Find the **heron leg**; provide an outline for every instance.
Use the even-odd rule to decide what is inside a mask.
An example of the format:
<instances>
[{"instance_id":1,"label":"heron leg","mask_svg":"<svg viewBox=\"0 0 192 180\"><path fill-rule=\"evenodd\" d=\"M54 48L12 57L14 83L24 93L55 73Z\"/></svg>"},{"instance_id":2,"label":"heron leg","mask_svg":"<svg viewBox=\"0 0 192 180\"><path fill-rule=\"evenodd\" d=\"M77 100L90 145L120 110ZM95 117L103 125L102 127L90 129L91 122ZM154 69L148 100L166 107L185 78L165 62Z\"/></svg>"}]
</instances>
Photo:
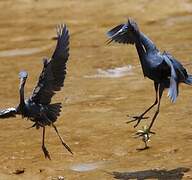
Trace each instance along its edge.
<instances>
[{"instance_id":1,"label":"heron leg","mask_svg":"<svg viewBox=\"0 0 192 180\"><path fill-rule=\"evenodd\" d=\"M130 118L134 118L126 123L130 123L136 121L138 122L134 125L134 128L138 126L138 125L142 119L147 119L150 117L144 117L144 115L154 107L158 102L158 98L159 84L155 82L154 83L154 84L156 96L155 102L146 110L140 115L138 116L133 116ZM128 117L130 117L129 114Z\"/></svg>"},{"instance_id":2,"label":"heron leg","mask_svg":"<svg viewBox=\"0 0 192 180\"><path fill-rule=\"evenodd\" d=\"M49 153L45 146L45 141L44 143L45 135L45 128L43 125L43 134L42 145L42 149L44 153L46 159L47 157L50 161L51 159L50 154Z\"/></svg>"},{"instance_id":3,"label":"heron leg","mask_svg":"<svg viewBox=\"0 0 192 180\"><path fill-rule=\"evenodd\" d=\"M159 113L160 107L161 98L163 94L164 87L160 85L159 90L159 95L158 106L156 111L153 117L149 127L149 129L148 127L149 133L151 129L156 118Z\"/></svg>"},{"instance_id":4,"label":"heron leg","mask_svg":"<svg viewBox=\"0 0 192 180\"><path fill-rule=\"evenodd\" d=\"M60 135L57 129L57 128L51 120L47 117L46 113L41 114L43 115L46 120L51 124L49 125L52 125L56 132L56 133L58 136L61 142L66 149L72 154L73 154L73 153L69 146L65 143L63 139ZM43 139L43 145L44 143L44 137ZM44 149L46 149L45 146ZM47 149L46 151L48 152ZM49 156L49 153L48 154Z\"/></svg>"},{"instance_id":5,"label":"heron leg","mask_svg":"<svg viewBox=\"0 0 192 180\"><path fill-rule=\"evenodd\" d=\"M52 123L52 125L56 132L61 142L66 149L72 154L73 154L73 153L70 147L65 143L63 139L60 135L58 131L56 126Z\"/></svg>"}]
</instances>

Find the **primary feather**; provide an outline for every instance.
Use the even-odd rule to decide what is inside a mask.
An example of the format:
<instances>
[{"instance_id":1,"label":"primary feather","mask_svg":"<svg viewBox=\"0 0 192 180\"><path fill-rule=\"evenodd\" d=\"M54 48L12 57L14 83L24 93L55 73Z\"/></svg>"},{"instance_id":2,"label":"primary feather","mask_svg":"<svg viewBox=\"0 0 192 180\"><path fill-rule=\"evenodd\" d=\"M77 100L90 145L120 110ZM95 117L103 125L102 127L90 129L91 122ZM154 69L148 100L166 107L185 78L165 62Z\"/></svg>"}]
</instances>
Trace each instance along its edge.
<instances>
[{"instance_id":1,"label":"primary feather","mask_svg":"<svg viewBox=\"0 0 192 180\"><path fill-rule=\"evenodd\" d=\"M33 91L31 97L30 96L31 101L42 104L49 104L51 101L52 96L55 94L55 91L59 91L63 85L66 73L66 63L68 59L69 55L69 38L68 31L65 25L62 25L58 27L57 34L57 43L56 48L50 60L46 59L44 61L44 66L39 78L37 85Z\"/></svg>"}]
</instances>

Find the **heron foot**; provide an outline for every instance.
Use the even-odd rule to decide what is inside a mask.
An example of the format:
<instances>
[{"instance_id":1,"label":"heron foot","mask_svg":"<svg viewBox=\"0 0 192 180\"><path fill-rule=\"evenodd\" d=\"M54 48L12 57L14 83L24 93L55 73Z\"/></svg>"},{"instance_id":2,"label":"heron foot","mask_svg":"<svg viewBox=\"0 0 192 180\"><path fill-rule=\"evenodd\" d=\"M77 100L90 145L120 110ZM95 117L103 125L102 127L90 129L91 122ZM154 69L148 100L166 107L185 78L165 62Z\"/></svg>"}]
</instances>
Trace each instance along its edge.
<instances>
[{"instance_id":1,"label":"heron foot","mask_svg":"<svg viewBox=\"0 0 192 180\"><path fill-rule=\"evenodd\" d=\"M49 153L45 146L42 146L42 149L44 153L46 159L49 158L47 159L51 160L50 154Z\"/></svg>"},{"instance_id":2,"label":"heron foot","mask_svg":"<svg viewBox=\"0 0 192 180\"><path fill-rule=\"evenodd\" d=\"M73 156L73 153L71 149L66 143L62 142L62 144Z\"/></svg>"},{"instance_id":3,"label":"heron foot","mask_svg":"<svg viewBox=\"0 0 192 180\"><path fill-rule=\"evenodd\" d=\"M134 126L134 128L138 126L138 125L142 119L147 119L150 117L144 117L143 115L137 116L132 116L128 115L126 116L133 119L131 120L126 122L127 124L133 122L137 121L137 122Z\"/></svg>"},{"instance_id":4,"label":"heron foot","mask_svg":"<svg viewBox=\"0 0 192 180\"><path fill-rule=\"evenodd\" d=\"M136 132L134 137L137 138L142 138L142 140L145 144L145 147L143 148L137 149L140 150L145 150L149 148L149 145L148 147L147 142L151 141L150 140L151 134L155 134L155 132L150 131L150 129L146 127L148 126L144 126L142 130L139 130Z\"/></svg>"}]
</instances>

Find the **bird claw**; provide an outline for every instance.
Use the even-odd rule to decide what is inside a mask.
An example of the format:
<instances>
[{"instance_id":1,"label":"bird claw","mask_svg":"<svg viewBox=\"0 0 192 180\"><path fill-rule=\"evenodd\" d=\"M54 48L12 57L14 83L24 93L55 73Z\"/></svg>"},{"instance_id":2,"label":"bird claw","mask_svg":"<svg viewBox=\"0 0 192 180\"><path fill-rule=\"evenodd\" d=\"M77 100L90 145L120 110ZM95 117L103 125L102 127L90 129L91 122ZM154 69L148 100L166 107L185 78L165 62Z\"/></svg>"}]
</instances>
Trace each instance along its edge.
<instances>
[{"instance_id":1,"label":"bird claw","mask_svg":"<svg viewBox=\"0 0 192 180\"><path fill-rule=\"evenodd\" d=\"M132 122L137 121L137 122L134 126L134 128L138 126L138 125L142 119L147 119L150 117L145 117L141 115L139 116L132 116L128 115L126 116L133 119L131 120L126 122L127 124Z\"/></svg>"},{"instance_id":2,"label":"bird claw","mask_svg":"<svg viewBox=\"0 0 192 180\"><path fill-rule=\"evenodd\" d=\"M42 149L44 153L46 159L49 158L47 159L51 160L50 154L49 153L47 149L45 149L47 148L43 146Z\"/></svg>"},{"instance_id":3,"label":"bird claw","mask_svg":"<svg viewBox=\"0 0 192 180\"><path fill-rule=\"evenodd\" d=\"M71 149L66 143L62 142L62 144L73 156L73 153Z\"/></svg>"},{"instance_id":4,"label":"bird claw","mask_svg":"<svg viewBox=\"0 0 192 180\"><path fill-rule=\"evenodd\" d=\"M152 136L149 134L154 134L156 133L149 130L151 129L147 128L147 126L144 126L142 130L138 130L135 134L134 137L136 138L140 138L141 137L143 142L145 143L145 147L141 149L144 150L149 148L147 144L147 142L151 141L150 140L150 136Z\"/></svg>"},{"instance_id":5,"label":"bird claw","mask_svg":"<svg viewBox=\"0 0 192 180\"><path fill-rule=\"evenodd\" d=\"M135 134L135 136L136 138L145 136L146 134L148 137L149 140L150 134L155 134L155 132L149 130L151 129L147 128L147 126L144 126L142 130L138 130Z\"/></svg>"}]
</instances>

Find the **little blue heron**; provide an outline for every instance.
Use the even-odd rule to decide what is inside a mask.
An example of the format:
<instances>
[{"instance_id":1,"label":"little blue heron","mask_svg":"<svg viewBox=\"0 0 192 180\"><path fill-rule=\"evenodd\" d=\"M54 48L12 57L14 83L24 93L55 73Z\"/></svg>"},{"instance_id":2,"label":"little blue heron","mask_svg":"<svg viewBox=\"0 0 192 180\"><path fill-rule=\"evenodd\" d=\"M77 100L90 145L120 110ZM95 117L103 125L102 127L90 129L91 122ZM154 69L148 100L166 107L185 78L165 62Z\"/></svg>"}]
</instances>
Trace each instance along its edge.
<instances>
[{"instance_id":1,"label":"little blue heron","mask_svg":"<svg viewBox=\"0 0 192 180\"><path fill-rule=\"evenodd\" d=\"M57 118L60 114L62 108L61 103L52 103L51 105L51 100L56 91L60 91L63 86L66 73L66 65L69 55L69 33L66 25L59 25L57 28L57 43L55 51L50 59L46 58L44 60L44 66L39 78L38 82L32 93L30 97L26 99L24 97L24 87L28 76L27 72L23 71L19 72L20 84L19 90L20 96L20 101L19 105L15 108L8 108L0 111L0 118L5 118L14 117L18 114L25 118L29 119L34 122L32 127L36 127L38 130L41 126L43 130L42 149L46 158L51 159L48 151L46 147L44 142L45 136L45 128L47 125L52 126L55 130L61 142L68 151L73 154L69 146L65 143L63 139L60 135L58 131L54 122L56 122Z\"/></svg>"},{"instance_id":2,"label":"little blue heron","mask_svg":"<svg viewBox=\"0 0 192 180\"><path fill-rule=\"evenodd\" d=\"M176 60L172 55L165 51L162 53L158 50L154 43L143 33L139 30L138 26L134 20L128 18L128 22L124 24L121 24L108 31L107 34L109 38L108 43L114 42L126 44L134 44L136 48L139 58L143 72L144 76L154 81L154 85L156 96L154 103L147 109L143 113L138 116L133 116L131 121L127 123L137 121L134 127L138 125L142 119L147 119L144 115L156 105L157 105L157 109L147 130L146 129L146 133L152 133L151 129L156 118L159 112L160 107L160 103L163 92L165 88L168 88L168 97L170 98L171 102L175 102L179 92L179 83L184 83L192 86L192 75L189 75L186 70L181 63Z\"/></svg>"}]
</instances>

